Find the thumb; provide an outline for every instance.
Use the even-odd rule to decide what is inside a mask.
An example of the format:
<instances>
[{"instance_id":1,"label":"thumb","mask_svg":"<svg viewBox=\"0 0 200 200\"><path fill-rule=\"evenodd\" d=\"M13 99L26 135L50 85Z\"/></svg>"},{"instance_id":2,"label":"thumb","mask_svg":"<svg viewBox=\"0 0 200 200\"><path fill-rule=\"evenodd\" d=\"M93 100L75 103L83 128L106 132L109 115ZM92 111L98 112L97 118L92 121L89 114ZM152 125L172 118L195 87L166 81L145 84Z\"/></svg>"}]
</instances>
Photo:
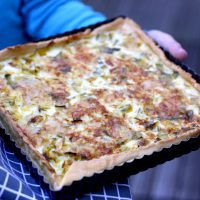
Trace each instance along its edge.
<instances>
[{"instance_id":1,"label":"thumb","mask_svg":"<svg viewBox=\"0 0 200 200\"><path fill-rule=\"evenodd\" d=\"M185 49L183 49L183 47L170 35L161 31L155 30L151 30L147 32L150 37L154 40L161 46L165 49L170 52L171 55L180 60L182 60L186 59L188 55Z\"/></svg>"}]
</instances>

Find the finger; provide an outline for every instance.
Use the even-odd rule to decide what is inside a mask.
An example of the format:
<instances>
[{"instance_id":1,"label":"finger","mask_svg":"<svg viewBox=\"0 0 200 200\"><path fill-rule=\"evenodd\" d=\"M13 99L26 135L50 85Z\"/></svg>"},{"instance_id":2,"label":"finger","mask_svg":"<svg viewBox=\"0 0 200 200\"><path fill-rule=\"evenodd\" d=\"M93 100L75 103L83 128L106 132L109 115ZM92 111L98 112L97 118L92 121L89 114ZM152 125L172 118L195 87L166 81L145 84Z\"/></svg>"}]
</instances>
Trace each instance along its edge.
<instances>
[{"instance_id":1,"label":"finger","mask_svg":"<svg viewBox=\"0 0 200 200\"><path fill-rule=\"evenodd\" d=\"M152 31L148 31L149 36L153 39L161 46L168 51L176 58L180 60L182 60L186 59L188 55L185 49L170 35L161 31L155 30L150 30Z\"/></svg>"}]
</instances>

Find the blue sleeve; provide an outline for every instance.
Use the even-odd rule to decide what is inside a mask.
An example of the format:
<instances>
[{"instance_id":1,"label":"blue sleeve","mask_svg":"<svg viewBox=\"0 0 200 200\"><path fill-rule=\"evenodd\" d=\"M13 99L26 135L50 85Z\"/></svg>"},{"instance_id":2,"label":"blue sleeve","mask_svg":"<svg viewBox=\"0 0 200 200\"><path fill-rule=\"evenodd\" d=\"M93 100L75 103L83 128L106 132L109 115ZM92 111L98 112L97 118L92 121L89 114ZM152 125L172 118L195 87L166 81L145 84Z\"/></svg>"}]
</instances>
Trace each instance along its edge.
<instances>
[{"instance_id":1,"label":"blue sleeve","mask_svg":"<svg viewBox=\"0 0 200 200\"><path fill-rule=\"evenodd\" d=\"M92 24L105 20L105 16L102 14L93 10L92 8L88 6L83 4L80 0L24 0L23 3L21 12L24 20L25 28L26 33L35 40L51 36L57 34L72 30L76 28L80 28Z\"/></svg>"}]
</instances>

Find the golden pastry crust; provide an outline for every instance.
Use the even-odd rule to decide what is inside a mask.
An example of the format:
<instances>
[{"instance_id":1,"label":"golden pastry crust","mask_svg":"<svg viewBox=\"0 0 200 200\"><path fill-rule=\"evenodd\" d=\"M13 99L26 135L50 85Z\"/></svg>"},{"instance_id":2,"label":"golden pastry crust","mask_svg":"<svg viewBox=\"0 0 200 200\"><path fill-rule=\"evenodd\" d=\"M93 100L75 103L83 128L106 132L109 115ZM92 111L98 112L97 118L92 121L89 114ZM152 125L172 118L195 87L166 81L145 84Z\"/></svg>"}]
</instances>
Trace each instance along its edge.
<instances>
[{"instance_id":1,"label":"golden pastry crust","mask_svg":"<svg viewBox=\"0 0 200 200\"><path fill-rule=\"evenodd\" d=\"M67 132L70 142L76 144L81 144L85 141L92 144L91 150L95 149L99 151L89 153L84 149L68 150L72 156L74 160L69 160L70 164L67 162L68 169L64 171L62 176L57 174L55 168L53 168L49 161L53 156L47 152L41 153L36 144L38 141L26 129L19 125L9 111L5 109L4 103L0 100L0 119L7 132L9 133L16 143L25 153L39 170L41 173L50 184L53 190L60 190L64 186L70 185L74 181L79 180L85 177L91 176L95 173L100 173L105 170L112 169L113 167L121 165L126 162L141 158L145 155L149 155L164 148L170 147L173 144L177 144L190 138L198 136L200 133L199 120L198 116L192 121L190 112L177 117L177 120L187 121L186 125L189 125L184 129L180 129L178 134L172 137L161 139L155 142L155 135L151 131L157 122L153 122L141 119L136 123L146 128L146 133L150 135L148 139L144 138L140 139L137 138L138 146L131 149L128 147L122 149L123 144L132 139L131 131L123 117L111 115L107 108L103 103L110 105L110 99L122 98L122 101L125 101L123 95L118 91L113 92L110 88L105 93L103 89L92 91L100 100L91 99L77 102L67 109L67 116L71 116L73 124L76 124L77 129ZM162 62L166 66L176 72L193 86L200 93L200 86L191 76L191 75L167 59L164 54L146 34L141 30L139 26L129 19L118 18L118 19L110 23L101 26L93 31L89 29L81 33L70 36L54 39L47 41L22 45L8 48L0 52L0 60L12 59L35 52L41 49L45 51L49 48L67 43L79 41L82 38L96 36L99 34L117 30L120 33L128 35L134 32L154 53ZM62 77L54 82L59 86L53 87L48 92L58 108L59 112L66 103L66 96L70 96L68 88L62 89L64 79ZM112 66L115 61L117 66L110 71L117 77L122 76L121 80L117 79L112 79L114 85L123 85L124 76L129 78L133 78L130 74L123 70L120 65L120 61L111 59L108 54L107 59L107 64ZM179 107L177 99L174 103L174 110L164 103L158 104L170 115L165 118L161 115L163 111L159 109L154 109L153 114L160 116L160 120L168 121L169 116L173 116ZM96 122L91 121L94 125L95 129L90 127L89 122L85 129L88 133L92 133L92 137L82 135L80 140L78 128L79 122L84 122L83 118L86 114ZM54 70L54 64L59 72L52 71L60 76L60 73L67 73L74 69L68 65L64 65L62 60L57 59L50 62L53 67L49 67L50 70ZM81 54L76 53L76 58L86 63L93 62L93 55L83 53L81 47L77 47ZM130 67L128 62L125 70L136 70L139 75L146 77L147 81L150 80L155 82L152 77L132 65ZM116 143L102 143L92 138L94 134L96 137L100 137L102 132L111 139L116 141ZM28 123L34 123L41 121L41 117L37 115L29 119ZM80 63L76 65L85 73L89 71L86 64ZM128 95L138 96L139 100L144 101L142 94L135 92ZM65 64L74 64L72 59L64 60ZM127 113L133 108L127 107L123 108ZM107 48L106 50L109 55L111 50ZM50 131L47 126L44 132ZM168 132L175 130L170 127ZM92 113L100 114L97 116ZM54 147L58 144L53 143ZM78 77L81 78L81 72ZM11 87L19 87L15 85ZM105 97L109 94L109 98ZM98 121L99 115L101 119ZM104 126L104 130L100 129ZM40 140L44 139L41 136ZM149 89L147 84L146 88ZM59 62L59 65L55 64ZM118 51L117 47L115 50Z\"/></svg>"}]
</instances>

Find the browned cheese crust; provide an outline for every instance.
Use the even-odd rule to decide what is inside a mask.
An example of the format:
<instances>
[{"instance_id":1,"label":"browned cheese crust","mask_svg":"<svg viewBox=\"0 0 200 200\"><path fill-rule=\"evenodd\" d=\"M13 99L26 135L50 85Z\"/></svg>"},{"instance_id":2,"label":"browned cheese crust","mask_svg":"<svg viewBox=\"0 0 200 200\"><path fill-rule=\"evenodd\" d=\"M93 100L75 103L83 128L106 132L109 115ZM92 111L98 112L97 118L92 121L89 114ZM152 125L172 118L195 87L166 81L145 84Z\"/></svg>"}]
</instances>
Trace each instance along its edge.
<instances>
[{"instance_id":1,"label":"browned cheese crust","mask_svg":"<svg viewBox=\"0 0 200 200\"><path fill-rule=\"evenodd\" d=\"M24 107L17 116L13 111L8 109L3 100L4 96L0 101L0 120L6 130L16 143L39 170L41 173L50 184L53 190L59 190L75 181L112 168L134 160L171 146L180 142L199 135L200 131L199 123L200 117L196 107L199 102L200 85L191 77L191 75L167 59L161 49L141 30L139 26L129 19L119 18L112 22L101 26L93 31L89 29L81 33L69 36L36 43L31 43L19 46L11 47L5 49L0 52L0 67L8 58L13 62L18 58L38 52L41 55L45 54L49 49L60 45L72 43L77 48L74 59L63 60L58 57L52 56L51 64L47 61L47 69L60 78L55 78L49 87L47 78L43 74L45 81L37 77L36 81L41 81L40 83L44 84L43 88L48 95L49 102L56 107L57 115L66 120L67 129L65 131L64 122L60 122L60 128L57 124L50 126L48 119L52 118L54 110L45 105L40 105L38 113L30 117L34 111L35 107L31 111ZM116 32L128 35L134 33L140 41L141 52L150 50L153 55L157 56L162 65L161 70L166 66L170 70L165 73L161 71L160 73L165 78L170 74L166 81L161 83L163 88L173 77L178 83L183 79L190 85L186 95L193 97L192 91L196 92L195 100L196 104L186 107L189 100L181 96L184 90L180 87L173 90L175 101L166 98L164 100L156 99L157 107L148 107L153 100L150 98L144 98L144 94L134 91L127 93L130 96L124 97L120 92L120 88L127 86L127 79L135 78L139 86L147 89L156 88L159 82L154 80L154 75L136 66L137 64L143 66L143 58L137 58L134 64L130 66L130 59L125 57L128 61L126 62L121 59L110 58L115 50L117 55L119 48L108 48L102 47L105 54L103 62L111 67L109 71L117 77L111 76L112 82L112 87L98 89L98 83L93 82L95 89L89 89L97 98L72 99L70 103L65 99L73 96L70 87L63 89L63 85L72 69L71 66L78 67L80 71L75 78L84 79L84 74L89 74L91 70L88 66L96 60L98 55L92 54L84 54L82 47L78 46L77 42L83 38L95 38L103 33L112 32ZM142 102L147 108L149 115L146 119L144 115L134 117L135 122L138 127L131 127L127 124L132 120L131 115L135 107L126 103L126 107L121 106L119 112L115 112L119 107L111 102L124 102L137 97L137 102ZM0 91L8 83L12 86L5 91L11 92L17 89L24 94L24 84L30 84L30 90L34 93L35 86L31 83L19 78L17 82L10 80L10 75L6 71L5 78L0 78ZM21 105L15 103L21 100L15 92L15 97L11 96L9 100L15 98L15 102L9 105L12 110L17 105L16 111ZM41 93L39 89L38 94L25 101L28 102L38 98ZM162 134L165 127L168 127L167 131L167 136ZM140 76L147 78L142 81L136 78ZM123 65L127 65L129 73L124 70ZM41 121L45 119L45 126L40 126ZM49 134L50 144L44 133ZM62 133L59 137L53 131ZM38 104L45 100L40 97ZM31 124L37 124L38 128L36 133L35 126ZM131 73L139 73L132 78ZM185 108L181 107L180 103L185 103ZM84 146L84 142L88 143L88 149ZM48 149L47 144L56 150ZM76 59L82 61L75 65ZM101 77L101 72L97 71L96 74ZM82 88L84 92L89 85ZM156 129L160 123L161 130ZM69 78L73 79L73 71ZM174 78L174 74L180 78L178 79ZM110 111L109 105L114 105ZM48 112L49 117L43 117ZM60 120L56 117L56 124ZM64 137L64 133L67 138L67 143ZM150 55L143 53L145 57ZM27 119L27 123L21 119ZM60 160L55 158L56 154ZM147 46L142 47L142 43ZM64 113L68 118L64 118ZM85 147L81 149L81 144ZM86 130L87 134L82 133ZM155 59L152 56L150 60ZM160 69L158 65L156 69ZM116 90L112 89L116 86ZM76 148L79 144L80 148ZM57 71L53 68L55 66ZM92 76L91 80L94 81Z\"/></svg>"}]
</instances>

